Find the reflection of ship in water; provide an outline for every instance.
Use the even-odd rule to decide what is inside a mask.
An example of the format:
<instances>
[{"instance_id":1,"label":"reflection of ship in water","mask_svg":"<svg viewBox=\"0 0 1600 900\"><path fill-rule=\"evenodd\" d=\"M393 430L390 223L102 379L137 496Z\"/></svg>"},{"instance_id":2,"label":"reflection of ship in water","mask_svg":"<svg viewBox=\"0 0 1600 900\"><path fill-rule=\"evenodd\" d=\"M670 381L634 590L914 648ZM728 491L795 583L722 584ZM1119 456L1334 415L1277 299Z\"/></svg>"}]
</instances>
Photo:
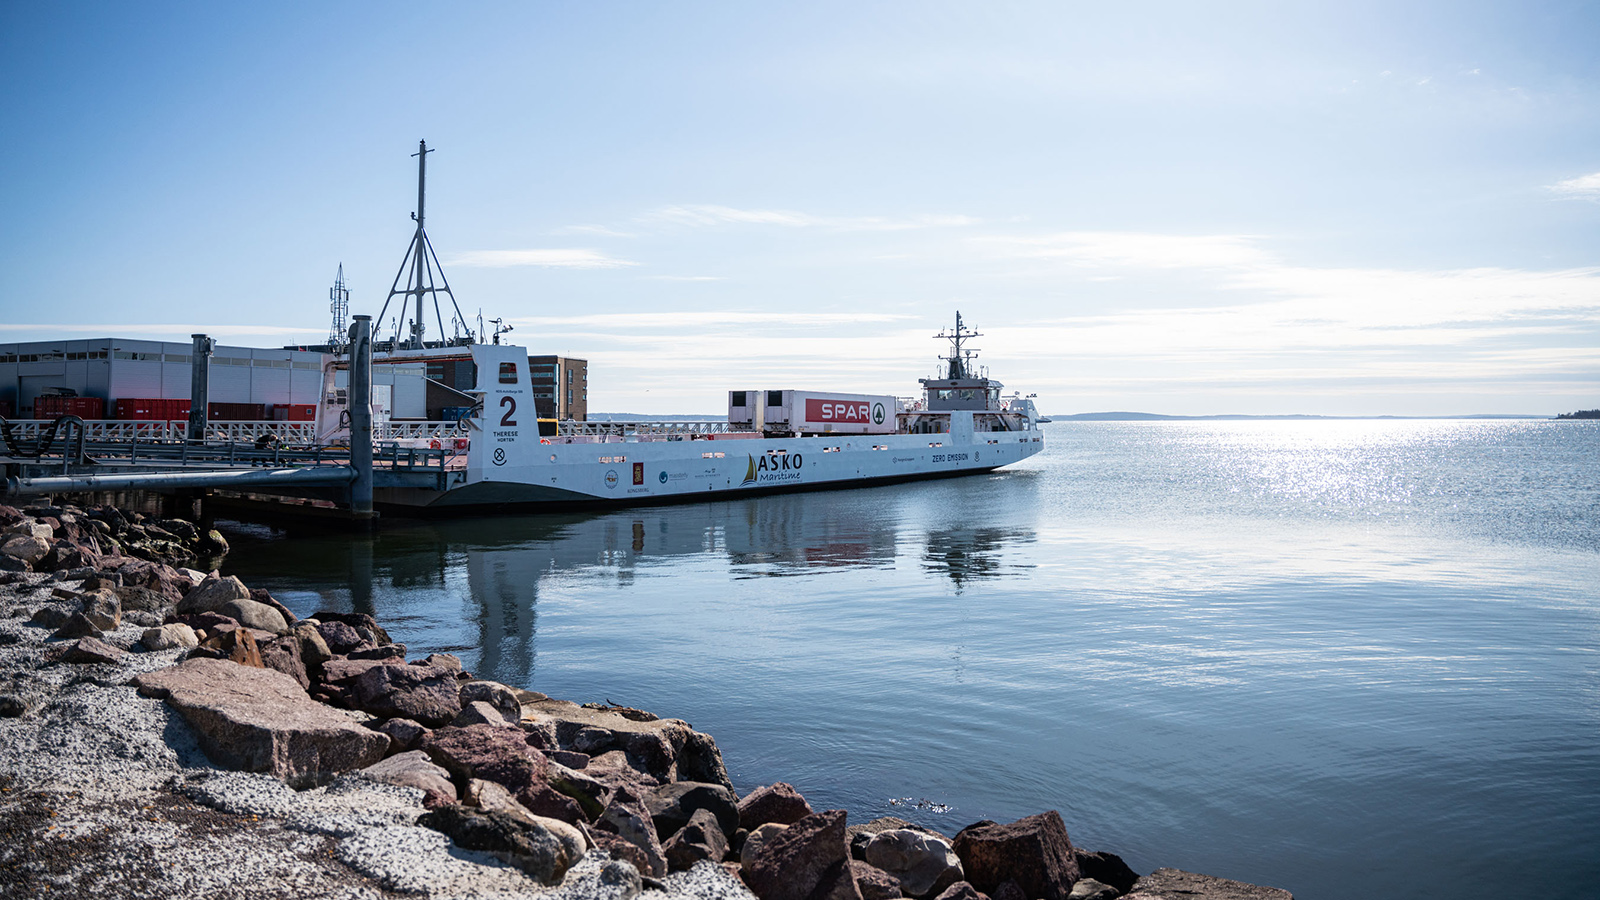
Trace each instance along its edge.
<instances>
[{"instance_id":1,"label":"reflection of ship in water","mask_svg":"<svg viewBox=\"0 0 1600 900\"><path fill-rule=\"evenodd\" d=\"M427 648L477 656L473 669L482 676L518 685L532 685L537 659L538 604L542 594L571 593L575 584L587 600L602 586L628 588L638 580L711 566L735 581L893 567L920 558L922 570L948 578L958 590L974 579L997 577L1015 571L1005 559L1007 546L1035 540L1031 530L969 526L949 528L945 509L967 507L981 488L986 503L1035 503L1027 474L1011 473L980 481L949 482L946 491L885 489L792 495L682 506L626 509L604 514L535 515L392 522L375 536L326 535L315 539L237 543L229 567L246 580L299 599L297 611L345 607L343 592L329 585L348 585L348 609L373 614Z\"/></svg>"},{"instance_id":2,"label":"reflection of ship in water","mask_svg":"<svg viewBox=\"0 0 1600 900\"><path fill-rule=\"evenodd\" d=\"M1009 545L1035 541L1034 532L1019 529L958 527L929 533L923 555L924 569L947 576L959 591L968 581L996 577L1020 567L1003 562L1002 551Z\"/></svg>"}]
</instances>

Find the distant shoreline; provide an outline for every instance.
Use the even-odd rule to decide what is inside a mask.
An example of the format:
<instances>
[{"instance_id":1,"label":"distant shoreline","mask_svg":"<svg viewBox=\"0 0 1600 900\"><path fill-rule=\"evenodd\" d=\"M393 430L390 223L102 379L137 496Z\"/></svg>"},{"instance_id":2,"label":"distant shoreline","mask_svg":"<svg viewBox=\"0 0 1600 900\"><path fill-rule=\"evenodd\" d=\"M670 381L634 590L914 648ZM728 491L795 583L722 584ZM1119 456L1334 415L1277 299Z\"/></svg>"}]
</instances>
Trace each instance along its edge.
<instances>
[{"instance_id":1,"label":"distant shoreline","mask_svg":"<svg viewBox=\"0 0 1600 900\"><path fill-rule=\"evenodd\" d=\"M1555 420L1556 416L1532 414L1483 414L1440 416L1359 415L1347 416L1303 414L1261 415L1231 414L1209 415L1173 415L1126 411L1109 411L1072 414L1049 414L1045 417L1057 422L1066 421L1223 421L1246 420L1456 420L1464 419L1481 420ZM655 415L631 413L597 413L589 413L588 422L687 421L723 421L725 416L706 414L685 414Z\"/></svg>"},{"instance_id":2,"label":"distant shoreline","mask_svg":"<svg viewBox=\"0 0 1600 900\"><path fill-rule=\"evenodd\" d=\"M1305 414L1261 415L1230 414L1210 415L1172 415L1125 411L1110 411L1059 415L1051 414L1046 415L1053 421L1203 421L1266 420L1456 420L1464 419L1479 420L1545 420L1557 418L1554 416L1531 414L1482 414L1435 416L1357 415L1346 416Z\"/></svg>"}]
</instances>

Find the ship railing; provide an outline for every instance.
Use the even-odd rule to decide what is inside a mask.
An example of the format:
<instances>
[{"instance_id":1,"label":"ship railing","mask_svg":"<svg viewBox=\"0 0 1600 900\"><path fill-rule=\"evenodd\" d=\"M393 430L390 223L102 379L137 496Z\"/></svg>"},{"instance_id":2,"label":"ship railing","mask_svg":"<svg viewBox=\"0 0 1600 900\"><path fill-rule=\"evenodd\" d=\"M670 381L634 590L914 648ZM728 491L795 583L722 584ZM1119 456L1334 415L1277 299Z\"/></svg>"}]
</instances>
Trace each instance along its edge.
<instances>
[{"instance_id":1,"label":"ship railing","mask_svg":"<svg viewBox=\"0 0 1600 900\"><path fill-rule=\"evenodd\" d=\"M464 437L468 435L468 426L466 420L452 421L391 421L383 423L374 423L374 439L379 440L443 440L449 438Z\"/></svg>"},{"instance_id":2,"label":"ship railing","mask_svg":"<svg viewBox=\"0 0 1600 900\"><path fill-rule=\"evenodd\" d=\"M90 442L183 442L188 438L188 422L183 420L88 420L83 423L85 439ZM205 442L253 442L265 435L271 435L282 443L310 444L316 437L315 422L263 421L212 421L207 424ZM9 427L18 439L37 441L52 425L54 420L8 420Z\"/></svg>"},{"instance_id":3,"label":"ship railing","mask_svg":"<svg viewBox=\"0 0 1600 900\"><path fill-rule=\"evenodd\" d=\"M674 421L645 421L587 422L563 421L559 423L559 435L565 437L593 437L637 435L644 436L668 436L677 435L692 436L729 433L737 430L727 421L678 420Z\"/></svg>"}]
</instances>

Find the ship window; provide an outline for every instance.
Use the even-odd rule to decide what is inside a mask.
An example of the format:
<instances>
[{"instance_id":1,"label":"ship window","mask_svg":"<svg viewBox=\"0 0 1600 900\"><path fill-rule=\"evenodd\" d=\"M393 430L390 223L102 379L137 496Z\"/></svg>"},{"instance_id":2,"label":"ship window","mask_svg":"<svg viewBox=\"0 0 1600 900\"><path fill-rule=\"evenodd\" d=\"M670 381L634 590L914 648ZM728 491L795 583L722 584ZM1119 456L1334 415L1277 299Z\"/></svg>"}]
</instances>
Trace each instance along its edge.
<instances>
[{"instance_id":1,"label":"ship window","mask_svg":"<svg viewBox=\"0 0 1600 900\"><path fill-rule=\"evenodd\" d=\"M781 407L783 403L782 391L767 391L766 405L769 407Z\"/></svg>"},{"instance_id":2,"label":"ship window","mask_svg":"<svg viewBox=\"0 0 1600 900\"><path fill-rule=\"evenodd\" d=\"M963 389L960 395L960 399L969 401L974 398L974 391L971 389Z\"/></svg>"},{"instance_id":3,"label":"ship window","mask_svg":"<svg viewBox=\"0 0 1600 900\"><path fill-rule=\"evenodd\" d=\"M518 384L517 364L514 362L503 362L499 364L498 377L499 384Z\"/></svg>"},{"instance_id":4,"label":"ship window","mask_svg":"<svg viewBox=\"0 0 1600 900\"><path fill-rule=\"evenodd\" d=\"M947 389L941 389L937 391L937 399L942 400L949 400L953 393Z\"/></svg>"}]
</instances>

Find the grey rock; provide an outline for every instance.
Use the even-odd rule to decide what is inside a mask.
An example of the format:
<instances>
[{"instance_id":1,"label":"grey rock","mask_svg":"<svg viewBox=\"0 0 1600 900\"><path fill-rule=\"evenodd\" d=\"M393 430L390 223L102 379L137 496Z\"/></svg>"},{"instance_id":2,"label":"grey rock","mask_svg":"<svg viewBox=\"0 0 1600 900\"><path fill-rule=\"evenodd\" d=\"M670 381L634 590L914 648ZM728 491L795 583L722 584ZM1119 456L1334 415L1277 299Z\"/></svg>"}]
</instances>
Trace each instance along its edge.
<instances>
[{"instance_id":1,"label":"grey rock","mask_svg":"<svg viewBox=\"0 0 1600 900\"><path fill-rule=\"evenodd\" d=\"M246 598L228 600L213 609L217 612L234 619L244 626L270 632L276 635L286 634L289 630L288 624L280 613L268 605Z\"/></svg>"},{"instance_id":2,"label":"grey rock","mask_svg":"<svg viewBox=\"0 0 1600 900\"><path fill-rule=\"evenodd\" d=\"M514 692L505 685L494 681L474 680L459 683L459 698L463 708L474 702L486 702L496 709L511 724L516 724L522 719L522 707ZM455 668L459 669L459 662Z\"/></svg>"},{"instance_id":3,"label":"grey rock","mask_svg":"<svg viewBox=\"0 0 1600 900\"><path fill-rule=\"evenodd\" d=\"M463 727L476 724L489 724L497 727L514 726L516 722L508 720L501 711L486 701L479 700L464 704L460 713L449 723L454 726Z\"/></svg>"},{"instance_id":4,"label":"grey rock","mask_svg":"<svg viewBox=\"0 0 1600 900\"><path fill-rule=\"evenodd\" d=\"M114 631L120 626L122 618L122 609L120 599L112 590L101 590L85 596L83 600L82 613L101 631Z\"/></svg>"},{"instance_id":5,"label":"grey rock","mask_svg":"<svg viewBox=\"0 0 1600 900\"><path fill-rule=\"evenodd\" d=\"M1104 851L1092 852L1077 848L1075 852L1075 859L1079 867L1081 877L1095 880L1113 887L1121 894L1131 891L1139 876L1116 854Z\"/></svg>"},{"instance_id":6,"label":"grey rock","mask_svg":"<svg viewBox=\"0 0 1600 900\"><path fill-rule=\"evenodd\" d=\"M401 718L390 718L374 729L388 736L391 741L391 752L400 752L419 749L431 734L431 730L412 720Z\"/></svg>"},{"instance_id":7,"label":"grey rock","mask_svg":"<svg viewBox=\"0 0 1600 900\"><path fill-rule=\"evenodd\" d=\"M217 572L213 572L186 594L177 606L177 613L184 614L220 611L223 606L233 601L249 600L249 591L236 576L220 577Z\"/></svg>"},{"instance_id":8,"label":"grey rock","mask_svg":"<svg viewBox=\"0 0 1600 900\"><path fill-rule=\"evenodd\" d=\"M98 634L99 630L89 618L80 611L71 613L59 628L54 632L52 636L59 639L73 639Z\"/></svg>"},{"instance_id":9,"label":"grey rock","mask_svg":"<svg viewBox=\"0 0 1600 900\"><path fill-rule=\"evenodd\" d=\"M641 873L659 878L667 873L667 864L656 829L642 804L618 797L612 800L600 818L600 824L642 852L644 861Z\"/></svg>"},{"instance_id":10,"label":"grey rock","mask_svg":"<svg viewBox=\"0 0 1600 900\"><path fill-rule=\"evenodd\" d=\"M645 805L660 836L670 836L688 824L697 810L705 810L712 813L726 838L740 827L740 817L735 796L732 790L721 785L690 782L675 782L653 789L645 798Z\"/></svg>"},{"instance_id":11,"label":"grey rock","mask_svg":"<svg viewBox=\"0 0 1600 900\"><path fill-rule=\"evenodd\" d=\"M898 878L902 892L911 897L927 897L936 895L954 883L965 879L961 863L950 844L940 838L918 831L907 829L894 829L875 834L864 847L864 861Z\"/></svg>"},{"instance_id":12,"label":"grey rock","mask_svg":"<svg viewBox=\"0 0 1600 900\"><path fill-rule=\"evenodd\" d=\"M1125 895L1128 900L1293 900L1293 896L1289 891L1169 868L1161 868L1139 879L1132 892Z\"/></svg>"},{"instance_id":13,"label":"grey rock","mask_svg":"<svg viewBox=\"0 0 1600 900\"><path fill-rule=\"evenodd\" d=\"M728 851L728 840L715 816L710 810L702 808L695 810L687 824L665 841L662 848L670 871L685 871L702 861L720 862Z\"/></svg>"},{"instance_id":14,"label":"grey rock","mask_svg":"<svg viewBox=\"0 0 1600 900\"><path fill-rule=\"evenodd\" d=\"M455 805L448 805L424 814L417 823L446 834L460 847L489 853L519 868L531 877L546 885L558 883L566 871L578 860L569 855L567 847L547 830L538 825L502 813Z\"/></svg>"},{"instance_id":15,"label":"grey rock","mask_svg":"<svg viewBox=\"0 0 1600 900\"><path fill-rule=\"evenodd\" d=\"M175 623L146 630L141 636L140 643L150 651L160 651L177 648L191 648L197 646L199 641L195 631L188 625L181 623Z\"/></svg>"},{"instance_id":16,"label":"grey rock","mask_svg":"<svg viewBox=\"0 0 1600 900\"><path fill-rule=\"evenodd\" d=\"M534 823L545 829L562 842L572 859L580 858L589 848L589 842L583 831L574 825L561 820L535 815L522 805L510 791L495 782L471 778L462 794L462 800L468 805L482 809L504 813L513 817Z\"/></svg>"},{"instance_id":17,"label":"grey rock","mask_svg":"<svg viewBox=\"0 0 1600 900\"><path fill-rule=\"evenodd\" d=\"M417 788L426 794L434 794L440 799L449 802L456 802L456 790L447 771L430 760L424 751L414 750L389 757L359 770L364 776L379 782Z\"/></svg>"},{"instance_id":18,"label":"grey rock","mask_svg":"<svg viewBox=\"0 0 1600 900\"><path fill-rule=\"evenodd\" d=\"M51 548L48 540L32 535L15 535L0 543L0 553L33 565L44 558Z\"/></svg>"},{"instance_id":19,"label":"grey rock","mask_svg":"<svg viewBox=\"0 0 1600 900\"><path fill-rule=\"evenodd\" d=\"M72 613L56 605L46 605L35 611L30 619L30 623L50 629L55 629L61 626L71 617Z\"/></svg>"},{"instance_id":20,"label":"grey rock","mask_svg":"<svg viewBox=\"0 0 1600 900\"><path fill-rule=\"evenodd\" d=\"M441 667L406 665L378 665L357 676L352 685L352 698L359 708L378 716L408 718L429 726L446 725L461 712L455 673Z\"/></svg>"},{"instance_id":21,"label":"grey rock","mask_svg":"<svg viewBox=\"0 0 1600 900\"><path fill-rule=\"evenodd\" d=\"M1080 878L1074 885L1068 896L1068 900L1114 900L1122 894L1116 888L1091 878Z\"/></svg>"}]
</instances>

